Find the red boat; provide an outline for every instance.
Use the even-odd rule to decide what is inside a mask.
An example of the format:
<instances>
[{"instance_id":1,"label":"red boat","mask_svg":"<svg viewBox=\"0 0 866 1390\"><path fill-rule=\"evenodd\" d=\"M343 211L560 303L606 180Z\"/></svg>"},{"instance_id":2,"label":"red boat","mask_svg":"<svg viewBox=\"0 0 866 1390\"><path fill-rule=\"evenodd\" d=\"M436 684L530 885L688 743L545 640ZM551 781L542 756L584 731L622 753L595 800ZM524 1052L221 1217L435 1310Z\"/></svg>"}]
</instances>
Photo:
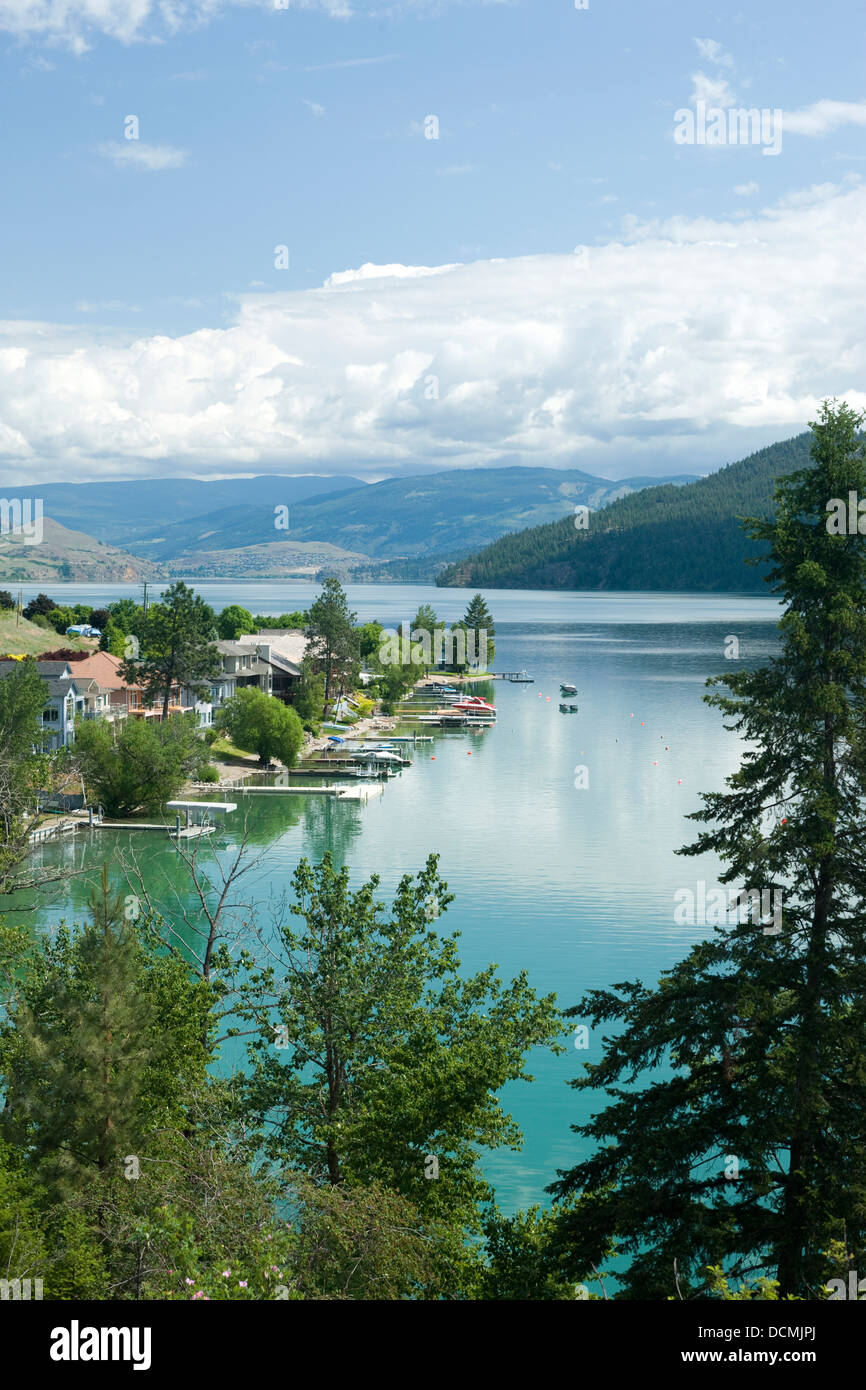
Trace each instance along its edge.
<instances>
[{"instance_id":1,"label":"red boat","mask_svg":"<svg viewBox=\"0 0 866 1390\"><path fill-rule=\"evenodd\" d=\"M468 714L476 713L496 716L496 707L481 697L469 695L449 705L452 710Z\"/></svg>"}]
</instances>

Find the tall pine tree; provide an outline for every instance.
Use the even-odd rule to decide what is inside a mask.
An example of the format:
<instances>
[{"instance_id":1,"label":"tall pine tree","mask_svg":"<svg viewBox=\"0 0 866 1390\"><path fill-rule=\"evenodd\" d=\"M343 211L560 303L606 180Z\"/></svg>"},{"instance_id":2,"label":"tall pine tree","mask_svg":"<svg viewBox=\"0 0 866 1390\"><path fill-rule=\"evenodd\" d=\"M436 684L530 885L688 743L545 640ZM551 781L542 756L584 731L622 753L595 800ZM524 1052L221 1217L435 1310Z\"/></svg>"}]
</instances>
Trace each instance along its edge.
<instances>
[{"instance_id":1,"label":"tall pine tree","mask_svg":"<svg viewBox=\"0 0 866 1390\"><path fill-rule=\"evenodd\" d=\"M721 1265L736 1278L773 1274L783 1295L817 1299L835 1266L830 1251L841 1241L850 1262L863 1268L866 1255L866 866L864 862L866 762L866 537L830 534L831 499L866 494L862 417L845 404L825 403L813 427L812 465L779 482L775 520L751 522L750 534L770 547L770 583L785 602L780 654L765 667L710 682L728 689L706 696L744 739L744 761L723 792L707 794L693 818L708 827L681 854L717 853L724 867L720 880L732 891L774 889L782 894L782 922L760 924L737 911L651 989L637 982L590 993L572 1013L622 1029L576 1087L605 1087L613 1103L578 1131L599 1146L593 1157L561 1176L553 1191L583 1198L561 1221L561 1236L575 1269L601 1258L610 1236L632 1260L624 1281L626 1297L663 1298L673 1294L675 1259L682 1289L698 1290L708 1265Z\"/></svg>"}]
</instances>

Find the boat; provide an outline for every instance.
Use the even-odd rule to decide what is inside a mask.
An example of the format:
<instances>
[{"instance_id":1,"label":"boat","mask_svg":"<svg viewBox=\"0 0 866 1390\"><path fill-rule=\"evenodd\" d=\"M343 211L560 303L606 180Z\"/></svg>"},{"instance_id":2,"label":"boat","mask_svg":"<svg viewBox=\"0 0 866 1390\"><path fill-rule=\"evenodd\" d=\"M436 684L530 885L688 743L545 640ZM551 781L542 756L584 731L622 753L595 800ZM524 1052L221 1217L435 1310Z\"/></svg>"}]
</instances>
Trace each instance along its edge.
<instances>
[{"instance_id":1,"label":"boat","mask_svg":"<svg viewBox=\"0 0 866 1390\"><path fill-rule=\"evenodd\" d=\"M577 713L579 708L576 704L560 703L559 708L560 712L567 713Z\"/></svg>"},{"instance_id":2,"label":"boat","mask_svg":"<svg viewBox=\"0 0 866 1390\"><path fill-rule=\"evenodd\" d=\"M562 695L570 696L574 696L578 694L577 688L574 684L560 683L560 691Z\"/></svg>"},{"instance_id":3,"label":"boat","mask_svg":"<svg viewBox=\"0 0 866 1390\"><path fill-rule=\"evenodd\" d=\"M452 703L451 708L458 712L472 714L483 714L496 717L496 708L489 702L478 696L469 695L462 698Z\"/></svg>"}]
</instances>

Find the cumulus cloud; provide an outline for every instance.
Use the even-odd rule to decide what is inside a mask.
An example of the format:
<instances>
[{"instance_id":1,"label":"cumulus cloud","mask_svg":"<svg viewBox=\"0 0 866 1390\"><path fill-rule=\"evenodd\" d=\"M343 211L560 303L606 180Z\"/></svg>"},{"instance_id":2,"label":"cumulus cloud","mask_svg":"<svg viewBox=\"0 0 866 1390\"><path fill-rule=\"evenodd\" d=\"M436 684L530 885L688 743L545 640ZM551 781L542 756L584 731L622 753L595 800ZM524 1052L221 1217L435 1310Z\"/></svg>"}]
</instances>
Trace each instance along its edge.
<instances>
[{"instance_id":1,"label":"cumulus cloud","mask_svg":"<svg viewBox=\"0 0 866 1390\"><path fill-rule=\"evenodd\" d=\"M119 167L136 168L148 171L159 171L183 166L187 158L187 151L166 145L152 145L138 140L131 141L107 142L99 147L99 153Z\"/></svg>"},{"instance_id":2,"label":"cumulus cloud","mask_svg":"<svg viewBox=\"0 0 866 1390\"><path fill-rule=\"evenodd\" d=\"M172 338L161 334L118 341L116 330L0 322L0 456L3 481L53 477L152 476L164 469L200 475L255 471L396 474L434 467L515 463L577 466L614 477L636 472L701 471L804 428L822 395L838 395L865 407L866 355L861 308L866 292L866 187L825 185L733 221L681 217L655 223L626 220L619 240L570 255L540 255L434 267L368 265L334 274L318 289L242 295L231 324Z\"/></svg>"},{"instance_id":3,"label":"cumulus cloud","mask_svg":"<svg viewBox=\"0 0 866 1390\"><path fill-rule=\"evenodd\" d=\"M791 111L785 110L783 114L783 125L785 133L797 133L812 136L823 136L845 125L866 125L866 101L856 102L848 102L823 99L799 110Z\"/></svg>"},{"instance_id":4,"label":"cumulus cloud","mask_svg":"<svg viewBox=\"0 0 866 1390\"><path fill-rule=\"evenodd\" d=\"M695 42L701 57L722 67L733 68L733 57L716 40L696 38Z\"/></svg>"},{"instance_id":5,"label":"cumulus cloud","mask_svg":"<svg viewBox=\"0 0 866 1390\"><path fill-rule=\"evenodd\" d=\"M65 45L78 54L85 53L96 36L106 36L125 44L167 37L180 30L203 24L231 8L275 9L275 0L0 0L0 30L25 39ZM383 0L299 0L285 0L278 8L315 11L339 20L361 17L379 19L403 11L436 10L449 3L505 4L511 0Z\"/></svg>"}]
</instances>

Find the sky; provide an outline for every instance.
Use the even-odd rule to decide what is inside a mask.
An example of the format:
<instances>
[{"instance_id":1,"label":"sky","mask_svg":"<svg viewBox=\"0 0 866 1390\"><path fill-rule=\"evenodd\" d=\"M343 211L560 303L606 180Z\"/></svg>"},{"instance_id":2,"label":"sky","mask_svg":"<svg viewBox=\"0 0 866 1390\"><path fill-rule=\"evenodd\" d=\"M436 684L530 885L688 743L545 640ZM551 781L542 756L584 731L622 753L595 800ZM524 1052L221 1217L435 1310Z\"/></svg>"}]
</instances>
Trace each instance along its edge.
<instances>
[{"instance_id":1,"label":"sky","mask_svg":"<svg viewBox=\"0 0 866 1390\"><path fill-rule=\"evenodd\" d=\"M866 182L866 10L853 0L801 6L758 0L739 10L700 1L586 0L289 0L0 0L0 485L138 477L318 473L376 478L503 463L577 468L611 478L708 471L804 429L825 395L866 407ZM754 126L732 114L748 108L764 114Z\"/></svg>"}]
</instances>

